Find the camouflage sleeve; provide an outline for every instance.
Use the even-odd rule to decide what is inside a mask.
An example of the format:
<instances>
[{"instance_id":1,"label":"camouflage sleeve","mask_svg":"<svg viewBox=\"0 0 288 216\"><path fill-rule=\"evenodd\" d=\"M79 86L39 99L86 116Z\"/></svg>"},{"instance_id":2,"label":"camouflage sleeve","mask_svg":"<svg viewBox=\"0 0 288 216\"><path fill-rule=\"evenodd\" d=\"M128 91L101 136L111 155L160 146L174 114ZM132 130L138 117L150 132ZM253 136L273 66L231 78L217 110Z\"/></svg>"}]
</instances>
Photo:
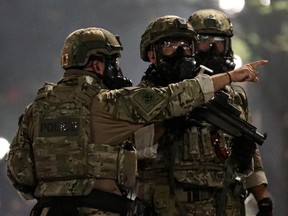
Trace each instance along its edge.
<instances>
[{"instance_id":1,"label":"camouflage sleeve","mask_svg":"<svg viewBox=\"0 0 288 216\"><path fill-rule=\"evenodd\" d=\"M168 85L167 87L159 88L146 88L134 87L111 91L103 90L97 95L95 107L99 110L93 112L97 115L101 115L101 113L106 113L103 115L107 116L107 113L117 119L135 123L146 123L155 121L159 121L177 116L183 115L189 112L194 108L210 100L214 95L213 83L210 76L206 75L202 75L192 79L188 79L178 83Z\"/></svg>"},{"instance_id":2,"label":"camouflage sleeve","mask_svg":"<svg viewBox=\"0 0 288 216\"><path fill-rule=\"evenodd\" d=\"M213 83L211 79L210 76L204 75L200 75L195 78L198 82L198 84L199 84L204 97L204 101L207 102L214 96L214 88ZM210 79L208 79L209 77Z\"/></svg>"},{"instance_id":3,"label":"camouflage sleeve","mask_svg":"<svg viewBox=\"0 0 288 216\"><path fill-rule=\"evenodd\" d=\"M259 185L263 184L267 185L268 183L266 175L264 169L263 165L262 160L259 149L257 148L253 157L254 165L254 171L246 180L246 185L248 189ZM248 105L248 99L246 94L244 90L238 88L236 91L238 95L238 97L242 112L242 114L244 114L243 118L247 120L248 122L252 122L252 119L250 109Z\"/></svg>"},{"instance_id":4,"label":"camouflage sleeve","mask_svg":"<svg viewBox=\"0 0 288 216\"><path fill-rule=\"evenodd\" d=\"M19 118L18 129L15 136L10 145L10 148L7 159L7 175L14 188L19 191L23 198L28 199L33 199L33 195L36 184L33 158L33 154L31 145L32 145L28 135L28 127L25 122L26 118L26 113Z\"/></svg>"},{"instance_id":5,"label":"camouflage sleeve","mask_svg":"<svg viewBox=\"0 0 288 216\"><path fill-rule=\"evenodd\" d=\"M246 180L246 185L248 189L259 185L263 184L267 185L268 183L266 175L264 171L264 169L259 149L257 147L255 154L253 158L254 162L254 171Z\"/></svg>"}]
</instances>

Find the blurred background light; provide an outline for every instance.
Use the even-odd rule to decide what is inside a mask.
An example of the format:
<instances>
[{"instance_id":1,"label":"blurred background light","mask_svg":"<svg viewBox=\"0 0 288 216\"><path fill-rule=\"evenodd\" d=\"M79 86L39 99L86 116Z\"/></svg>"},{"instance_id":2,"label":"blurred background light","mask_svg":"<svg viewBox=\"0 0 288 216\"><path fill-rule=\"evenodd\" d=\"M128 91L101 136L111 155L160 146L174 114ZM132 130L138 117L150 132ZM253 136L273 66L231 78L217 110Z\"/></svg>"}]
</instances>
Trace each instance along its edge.
<instances>
[{"instance_id":1,"label":"blurred background light","mask_svg":"<svg viewBox=\"0 0 288 216\"><path fill-rule=\"evenodd\" d=\"M6 154L7 152L8 154L9 148L9 144L8 140L7 140L4 138L0 137L0 161Z\"/></svg>"},{"instance_id":2,"label":"blurred background light","mask_svg":"<svg viewBox=\"0 0 288 216\"><path fill-rule=\"evenodd\" d=\"M271 2L271 0L260 0L260 4L264 6L270 6Z\"/></svg>"},{"instance_id":3,"label":"blurred background light","mask_svg":"<svg viewBox=\"0 0 288 216\"><path fill-rule=\"evenodd\" d=\"M241 12L243 9L245 5L245 0L219 0L219 5L220 9L221 9L228 13L228 14L232 14Z\"/></svg>"},{"instance_id":4,"label":"blurred background light","mask_svg":"<svg viewBox=\"0 0 288 216\"><path fill-rule=\"evenodd\" d=\"M242 58L238 55L234 55L234 61L236 65L235 68L238 68L242 66Z\"/></svg>"}]
</instances>

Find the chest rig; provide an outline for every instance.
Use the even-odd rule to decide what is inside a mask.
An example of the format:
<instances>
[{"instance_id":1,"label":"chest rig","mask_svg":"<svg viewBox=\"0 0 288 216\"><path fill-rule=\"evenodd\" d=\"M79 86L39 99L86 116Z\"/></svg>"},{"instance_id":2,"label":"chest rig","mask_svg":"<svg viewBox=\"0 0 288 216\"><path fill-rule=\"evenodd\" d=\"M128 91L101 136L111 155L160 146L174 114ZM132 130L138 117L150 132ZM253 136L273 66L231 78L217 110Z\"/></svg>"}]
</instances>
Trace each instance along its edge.
<instances>
[{"instance_id":1,"label":"chest rig","mask_svg":"<svg viewBox=\"0 0 288 216\"><path fill-rule=\"evenodd\" d=\"M228 141L229 137L221 131L212 125L205 122L201 122L201 126L193 126L185 131L183 138L180 143L180 153L176 159L176 164L189 165L203 164L204 165L211 165L214 163L223 163L228 155L229 147L229 143ZM193 169L197 169L195 166Z\"/></svg>"},{"instance_id":2,"label":"chest rig","mask_svg":"<svg viewBox=\"0 0 288 216\"><path fill-rule=\"evenodd\" d=\"M182 137L176 147L175 155L174 173L175 178L180 182L194 184L199 186L204 185L215 187L221 186L226 168L225 162L231 153L231 149L232 137L222 130L211 124L201 120L198 125L193 125L184 132ZM237 107L241 112L241 117L247 121L248 115L247 100L245 92L244 93L239 90L236 90L230 86L226 86L225 90L229 95L229 103Z\"/></svg>"},{"instance_id":3,"label":"chest rig","mask_svg":"<svg viewBox=\"0 0 288 216\"><path fill-rule=\"evenodd\" d=\"M100 87L92 83L96 80L89 76L80 76L82 77L64 78L57 84L46 83L39 91L35 100L33 112L34 118L34 136L33 148L35 164L36 177L41 180L57 180L90 178L96 175L92 167L89 166L89 154L90 132L90 113L89 108L92 97L99 92Z\"/></svg>"}]
</instances>

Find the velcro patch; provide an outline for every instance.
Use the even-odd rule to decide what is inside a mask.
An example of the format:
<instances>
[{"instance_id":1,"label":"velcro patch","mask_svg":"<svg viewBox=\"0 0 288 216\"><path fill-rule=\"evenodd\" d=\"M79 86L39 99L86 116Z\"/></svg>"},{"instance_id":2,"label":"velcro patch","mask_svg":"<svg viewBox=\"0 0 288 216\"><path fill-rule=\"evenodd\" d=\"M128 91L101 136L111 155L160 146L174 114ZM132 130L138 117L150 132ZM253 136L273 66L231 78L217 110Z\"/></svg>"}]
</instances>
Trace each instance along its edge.
<instances>
[{"instance_id":1,"label":"velcro patch","mask_svg":"<svg viewBox=\"0 0 288 216\"><path fill-rule=\"evenodd\" d=\"M80 122L79 118L67 117L59 117L61 118L45 119L41 119L40 122L39 136L51 137L52 136L75 136L79 135L79 130Z\"/></svg>"},{"instance_id":2,"label":"velcro patch","mask_svg":"<svg viewBox=\"0 0 288 216\"><path fill-rule=\"evenodd\" d=\"M149 120L153 118L159 111L157 111L161 106L163 104L164 98L151 89L147 88L149 89L140 89L140 90L135 92L135 93L131 98L132 102L135 103L138 108L139 113L144 119ZM156 111L156 113L152 113Z\"/></svg>"}]
</instances>

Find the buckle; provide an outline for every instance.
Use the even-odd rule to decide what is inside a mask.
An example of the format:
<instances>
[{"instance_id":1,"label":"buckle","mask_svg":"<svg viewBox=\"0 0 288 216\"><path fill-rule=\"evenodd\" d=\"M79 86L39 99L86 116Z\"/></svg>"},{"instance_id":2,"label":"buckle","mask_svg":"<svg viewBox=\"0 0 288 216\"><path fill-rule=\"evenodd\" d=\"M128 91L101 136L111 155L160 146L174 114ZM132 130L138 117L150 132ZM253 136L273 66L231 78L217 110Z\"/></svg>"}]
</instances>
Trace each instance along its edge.
<instances>
[{"instance_id":1,"label":"buckle","mask_svg":"<svg viewBox=\"0 0 288 216\"><path fill-rule=\"evenodd\" d=\"M210 199L214 194L214 192L209 190L194 189L192 190L186 191L187 193L187 201L190 202L197 202Z\"/></svg>"},{"instance_id":2,"label":"buckle","mask_svg":"<svg viewBox=\"0 0 288 216\"><path fill-rule=\"evenodd\" d=\"M199 190L198 189L194 189L196 190L187 191L187 201L190 202L195 202L203 200L201 198L201 194Z\"/></svg>"}]
</instances>

